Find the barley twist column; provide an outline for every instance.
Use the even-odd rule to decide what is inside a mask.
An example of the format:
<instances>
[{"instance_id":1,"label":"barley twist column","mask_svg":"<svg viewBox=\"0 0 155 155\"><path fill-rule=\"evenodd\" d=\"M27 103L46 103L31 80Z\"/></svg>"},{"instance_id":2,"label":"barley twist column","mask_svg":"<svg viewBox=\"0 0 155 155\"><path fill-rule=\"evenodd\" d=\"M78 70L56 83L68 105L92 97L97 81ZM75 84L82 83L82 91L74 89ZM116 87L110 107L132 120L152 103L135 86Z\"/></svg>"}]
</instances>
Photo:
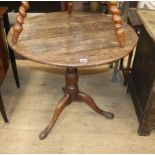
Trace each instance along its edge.
<instances>
[{"instance_id":1,"label":"barley twist column","mask_svg":"<svg viewBox=\"0 0 155 155\"><path fill-rule=\"evenodd\" d=\"M16 20L16 23L13 28L13 35L12 40L13 44L16 44L18 40L20 34L23 30L24 18L26 17L27 13L26 13L29 8L29 2L27 1L23 1L21 2L22 4L19 9L19 13Z\"/></svg>"},{"instance_id":2,"label":"barley twist column","mask_svg":"<svg viewBox=\"0 0 155 155\"><path fill-rule=\"evenodd\" d=\"M122 27L122 20L120 16L120 12L118 8L117 9L118 2L116 1L110 1L108 5L108 7L111 13L112 13L112 17L114 24L115 28L115 32L119 43L121 47L124 47L125 45L125 38L124 31Z\"/></svg>"}]
</instances>

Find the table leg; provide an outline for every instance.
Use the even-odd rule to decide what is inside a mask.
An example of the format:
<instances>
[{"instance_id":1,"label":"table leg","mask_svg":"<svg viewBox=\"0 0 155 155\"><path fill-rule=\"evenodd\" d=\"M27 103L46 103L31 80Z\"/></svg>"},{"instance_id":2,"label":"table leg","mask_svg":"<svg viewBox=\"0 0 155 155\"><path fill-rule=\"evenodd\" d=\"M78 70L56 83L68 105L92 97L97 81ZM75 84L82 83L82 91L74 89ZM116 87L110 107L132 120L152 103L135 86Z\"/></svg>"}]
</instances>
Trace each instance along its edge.
<instances>
[{"instance_id":1,"label":"table leg","mask_svg":"<svg viewBox=\"0 0 155 155\"><path fill-rule=\"evenodd\" d=\"M78 94L79 98L92 108L94 111L104 116L109 119L113 119L114 118L114 114L109 112L104 111L99 108L94 101L90 96L82 92L79 92Z\"/></svg>"},{"instance_id":2,"label":"table leg","mask_svg":"<svg viewBox=\"0 0 155 155\"><path fill-rule=\"evenodd\" d=\"M47 137L48 134L56 122L59 116L65 107L68 103L69 95L64 95L62 99L60 101L56 108L53 116L52 119L47 127L41 132L39 136L40 140L42 140Z\"/></svg>"},{"instance_id":3,"label":"table leg","mask_svg":"<svg viewBox=\"0 0 155 155\"><path fill-rule=\"evenodd\" d=\"M0 111L5 122L8 123L9 122L6 114L5 108L3 104L3 100L0 92Z\"/></svg>"},{"instance_id":4,"label":"table leg","mask_svg":"<svg viewBox=\"0 0 155 155\"><path fill-rule=\"evenodd\" d=\"M47 127L41 132L39 136L40 140L42 140L46 138L50 131L53 127L57 120L59 116L63 110L67 105L71 104L72 101L83 101L87 104L96 112L106 117L106 118L113 119L115 115L109 112L104 111L99 108L91 97L79 91L78 84L78 73L77 68L72 67L68 67L66 73L66 85L63 89L63 91L65 94L60 101L56 108L53 116L52 119Z\"/></svg>"}]
</instances>

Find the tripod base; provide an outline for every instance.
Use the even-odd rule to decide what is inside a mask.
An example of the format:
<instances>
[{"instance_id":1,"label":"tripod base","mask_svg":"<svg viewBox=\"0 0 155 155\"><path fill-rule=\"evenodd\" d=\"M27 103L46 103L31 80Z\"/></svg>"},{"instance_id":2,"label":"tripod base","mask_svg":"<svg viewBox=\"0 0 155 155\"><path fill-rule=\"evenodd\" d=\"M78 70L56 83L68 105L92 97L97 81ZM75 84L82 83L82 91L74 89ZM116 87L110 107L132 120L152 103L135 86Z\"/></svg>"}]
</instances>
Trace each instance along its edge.
<instances>
[{"instance_id":1,"label":"tripod base","mask_svg":"<svg viewBox=\"0 0 155 155\"><path fill-rule=\"evenodd\" d=\"M68 67L66 73L66 85L63 89L63 90L65 94L62 98L58 104L56 108L53 116L52 119L47 127L41 132L39 136L40 140L41 140L45 139L48 135L51 129L52 129L58 118L61 113L66 106L72 103L72 101L77 101L82 102L82 101L88 105L96 112L104 116L109 119L113 119L115 115L109 112L104 111L99 108L94 101L90 96L84 93L79 91L77 83L78 81L78 75L77 68Z\"/></svg>"}]
</instances>

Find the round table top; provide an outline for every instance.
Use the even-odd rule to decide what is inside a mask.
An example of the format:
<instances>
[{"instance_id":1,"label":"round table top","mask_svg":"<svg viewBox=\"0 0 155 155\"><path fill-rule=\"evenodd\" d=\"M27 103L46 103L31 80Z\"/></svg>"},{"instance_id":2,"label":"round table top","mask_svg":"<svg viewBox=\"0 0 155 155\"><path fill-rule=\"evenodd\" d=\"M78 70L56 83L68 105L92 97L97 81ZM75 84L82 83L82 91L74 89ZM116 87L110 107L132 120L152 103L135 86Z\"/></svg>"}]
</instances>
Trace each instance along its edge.
<instances>
[{"instance_id":1,"label":"round table top","mask_svg":"<svg viewBox=\"0 0 155 155\"><path fill-rule=\"evenodd\" d=\"M111 16L107 16L100 13L95 14L91 13L73 13L69 16L67 12L59 12L55 13L48 13L25 19L24 28L22 32L19 37L17 44L12 44L12 28L8 35L8 42L10 46L14 51L23 56L31 60L41 63L53 65L57 66L70 67L82 67L95 66L103 64L107 64L113 62L122 58L129 54L135 46L137 42L137 36L134 31L130 26L123 22L123 28L125 32L125 37L126 43L124 48L120 47L115 34L114 27Z\"/></svg>"}]
</instances>

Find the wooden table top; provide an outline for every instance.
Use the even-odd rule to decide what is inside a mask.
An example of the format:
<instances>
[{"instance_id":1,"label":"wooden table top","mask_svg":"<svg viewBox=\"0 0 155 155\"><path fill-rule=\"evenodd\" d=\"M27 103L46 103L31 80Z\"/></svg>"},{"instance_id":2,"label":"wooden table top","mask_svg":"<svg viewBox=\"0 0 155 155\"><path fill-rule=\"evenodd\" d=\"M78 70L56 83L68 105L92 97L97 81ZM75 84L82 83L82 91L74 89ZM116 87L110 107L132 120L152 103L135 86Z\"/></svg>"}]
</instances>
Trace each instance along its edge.
<instances>
[{"instance_id":1,"label":"wooden table top","mask_svg":"<svg viewBox=\"0 0 155 155\"><path fill-rule=\"evenodd\" d=\"M10 46L14 51L31 60L41 63L53 65L57 66L70 67L76 67L95 66L112 62L120 59L124 57L130 53L135 46L137 42L137 37L133 29L125 23L123 23L123 27L125 31L126 46L122 49L119 45L116 38L112 21L111 17L102 14L82 13L73 13L70 17L67 12L59 12L55 13L48 13L25 19L24 30L20 35L17 44L12 44L12 28L8 35L8 42Z\"/></svg>"},{"instance_id":2,"label":"wooden table top","mask_svg":"<svg viewBox=\"0 0 155 155\"><path fill-rule=\"evenodd\" d=\"M153 40L155 43L155 10L137 10L137 14L138 14L140 18L142 23L144 26L146 30L149 34L150 36Z\"/></svg>"}]
</instances>

